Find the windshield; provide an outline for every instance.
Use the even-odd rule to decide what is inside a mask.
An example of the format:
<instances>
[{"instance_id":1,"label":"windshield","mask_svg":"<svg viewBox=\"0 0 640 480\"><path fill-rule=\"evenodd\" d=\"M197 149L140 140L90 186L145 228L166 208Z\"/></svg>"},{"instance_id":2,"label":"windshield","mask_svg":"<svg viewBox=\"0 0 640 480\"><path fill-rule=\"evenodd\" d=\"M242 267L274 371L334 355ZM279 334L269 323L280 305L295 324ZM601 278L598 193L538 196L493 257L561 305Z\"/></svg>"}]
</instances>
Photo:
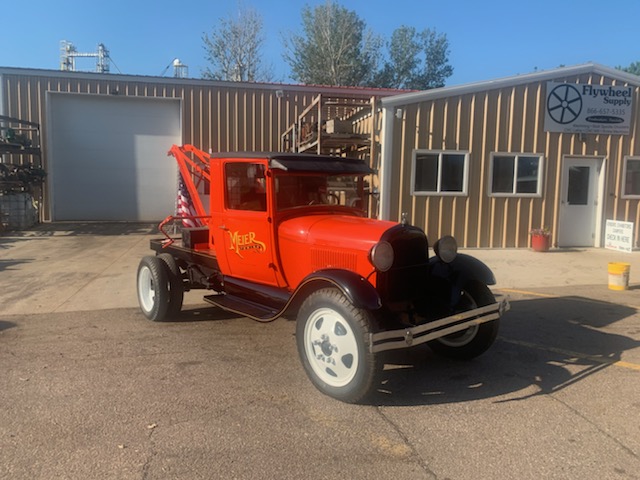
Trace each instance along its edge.
<instances>
[{"instance_id":1,"label":"windshield","mask_svg":"<svg viewBox=\"0 0 640 480\"><path fill-rule=\"evenodd\" d=\"M353 207L362 209L364 204L363 199L363 176L334 176L314 174L304 174L288 175L278 175L275 180L276 190L276 209L281 210L311 205L327 205Z\"/></svg>"}]
</instances>

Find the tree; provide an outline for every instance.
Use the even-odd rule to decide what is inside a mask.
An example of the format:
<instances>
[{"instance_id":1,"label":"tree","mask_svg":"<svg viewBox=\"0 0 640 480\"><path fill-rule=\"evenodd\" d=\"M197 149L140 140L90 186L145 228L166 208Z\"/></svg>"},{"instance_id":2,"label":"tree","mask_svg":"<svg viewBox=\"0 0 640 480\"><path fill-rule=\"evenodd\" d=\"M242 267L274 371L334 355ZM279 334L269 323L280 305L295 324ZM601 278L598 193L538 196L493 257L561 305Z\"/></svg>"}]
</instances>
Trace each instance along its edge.
<instances>
[{"instance_id":1,"label":"tree","mask_svg":"<svg viewBox=\"0 0 640 480\"><path fill-rule=\"evenodd\" d=\"M388 53L389 59L377 74L374 81L374 85L382 87L395 88L403 88L407 82L411 78L418 67L418 55L420 51L420 46L416 40L416 33L414 28L403 26L394 31L388 45Z\"/></svg>"},{"instance_id":2,"label":"tree","mask_svg":"<svg viewBox=\"0 0 640 480\"><path fill-rule=\"evenodd\" d=\"M303 35L292 34L285 41L285 51L284 58L292 70L292 78L303 83L312 84L362 86L370 84L377 69L381 40L367 29L365 22L358 17L356 13L329 1L312 9L306 5L302 11Z\"/></svg>"},{"instance_id":3,"label":"tree","mask_svg":"<svg viewBox=\"0 0 640 480\"><path fill-rule=\"evenodd\" d=\"M375 77L374 86L392 88L401 88L422 90L440 87L444 86L446 79L452 75L453 69L448 62L449 48L448 41L445 34L437 34L435 30L426 29L418 33L414 27L401 26L394 31L388 44L388 59Z\"/></svg>"},{"instance_id":4,"label":"tree","mask_svg":"<svg viewBox=\"0 0 640 480\"><path fill-rule=\"evenodd\" d=\"M262 33L262 19L254 9L241 9L236 20L232 17L219 19L219 25L208 35L203 33L204 48L206 52L206 58L212 66L203 72L203 78L230 81L246 81L251 82L271 80L270 68L265 67L262 61L261 51L264 41Z\"/></svg>"},{"instance_id":5,"label":"tree","mask_svg":"<svg viewBox=\"0 0 640 480\"><path fill-rule=\"evenodd\" d=\"M424 62L424 69L421 75L417 77L419 88L425 89L443 87L447 78L453 74L453 67L448 63L449 47L448 41L445 34L438 35L435 30L426 29L421 34L423 49L425 55Z\"/></svg>"},{"instance_id":6,"label":"tree","mask_svg":"<svg viewBox=\"0 0 640 480\"><path fill-rule=\"evenodd\" d=\"M639 75L640 75L640 62L633 62L627 67L619 67L621 66L615 67L618 69L632 74Z\"/></svg>"}]
</instances>

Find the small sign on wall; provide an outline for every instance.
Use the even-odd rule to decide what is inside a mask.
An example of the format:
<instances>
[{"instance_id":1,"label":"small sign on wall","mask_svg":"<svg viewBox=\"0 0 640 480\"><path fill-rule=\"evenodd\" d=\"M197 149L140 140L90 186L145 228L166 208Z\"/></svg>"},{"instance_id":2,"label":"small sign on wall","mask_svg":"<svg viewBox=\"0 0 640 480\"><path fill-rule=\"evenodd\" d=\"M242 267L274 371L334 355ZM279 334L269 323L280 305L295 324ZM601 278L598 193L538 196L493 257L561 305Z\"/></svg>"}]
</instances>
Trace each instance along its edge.
<instances>
[{"instance_id":1,"label":"small sign on wall","mask_svg":"<svg viewBox=\"0 0 640 480\"><path fill-rule=\"evenodd\" d=\"M628 252L632 252L633 241L634 223L632 222L627 222L612 220L606 220L605 239L605 248L618 251Z\"/></svg>"}]
</instances>

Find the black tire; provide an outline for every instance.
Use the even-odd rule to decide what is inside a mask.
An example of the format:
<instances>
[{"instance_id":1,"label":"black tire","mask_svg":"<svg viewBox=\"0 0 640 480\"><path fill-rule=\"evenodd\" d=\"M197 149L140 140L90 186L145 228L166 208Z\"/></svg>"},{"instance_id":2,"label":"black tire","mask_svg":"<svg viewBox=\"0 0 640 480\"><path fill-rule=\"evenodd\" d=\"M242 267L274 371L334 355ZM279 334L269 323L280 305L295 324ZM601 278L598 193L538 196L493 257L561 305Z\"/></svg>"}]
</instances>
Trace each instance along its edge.
<instances>
[{"instance_id":1,"label":"black tire","mask_svg":"<svg viewBox=\"0 0 640 480\"><path fill-rule=\"evenodd\" d=\"M430 348L436 353L445 357L464 360L475 358L485 352L495 341L499 327L499 320L493 320L429 342ZM466 303L461 311L464 311L496 303L495 298L487 286L479 282L471 282L464 289L461 301Z\"/></svg>"},{"instance_id":2,"label":"black tire","mask_svg":"<svg viewBox=\"0 0 640 480\"><path fill-rule=\"evenodd\" d=\"M169 318L175 317L180 311L183 305L184 293L184 286L181 272L175 259L170 253L162 253L156 256L161 259L165 264L167 268L167 273L169 284L169 295L168 306L166 316Z\"/></svg>"},{"instance_id":3,"label":"black tire","mask_svg":"<svg viewBox=\"0 0 640 480\"><path fill-rule=\"evenodd\" d=\"M329 288L315 291L304 301L298 313L296 329L296 338L298 351L301 362L308 376L315 387L325 394L339 400L349 403L356 403L363 400L373 392L378 367L376 357L369 349L370 337L373 327L373 319L368 311L355 307L339 290Z\"/></svg>"},{"instance_id":4,"label":"black tire","mask_svg":"<svg viewBox=\"0 0 640 480\"><path fill-rule=\"evenodd\" d=\"M137 294L140 307L145 317L153 321L161 321L165 319L169 303L169 282L166 264L162 259L152 256L146 256L140 261L137 272Z\"/></svg>"}]
</instances>

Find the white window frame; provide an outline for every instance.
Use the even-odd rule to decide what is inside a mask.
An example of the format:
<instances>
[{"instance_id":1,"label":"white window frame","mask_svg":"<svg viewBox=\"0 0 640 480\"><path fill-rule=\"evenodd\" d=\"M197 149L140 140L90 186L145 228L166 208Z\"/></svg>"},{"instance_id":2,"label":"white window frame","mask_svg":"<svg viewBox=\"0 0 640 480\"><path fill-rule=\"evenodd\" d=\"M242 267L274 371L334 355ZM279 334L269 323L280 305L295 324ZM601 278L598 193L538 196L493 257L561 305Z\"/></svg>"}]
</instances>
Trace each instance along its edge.
<instances>
[{"instance_id":1,"label":"white window frame","mask_svg":"<svg viewBox=\"0 0 640 480\"><path fill-rule=\"evenodd\" d=\"M443 150L415 149L412 152L411 187L411 195L416 196L468 196L469 164L469 159L470 155L469 151ZM438 170L437 187L436 191L428 191L416 190L415 185L416 178L417 158L419 154L423 154L438 155ZM442 178L441 177L443 156L447 154L464 156L463 179L463 187L461 191L441 191Z\"/></svg>"},{"instance_id":2,"label":"white window frame","mask_svg":"<svg viewBox=\"0 0 640 480\"><path fill-rule=\"evenodd\" d=\"M543 176L544 168L544 155L539 153L511 152L492 152L490 158L490 167L488 179L488 195L491 197L516 197L537 198L542 197ZM537 183L537 188L535 193L519 193L515 191L517 184L517 168L514 168L514 176L513 180L514 190L512 193L504 192L493 192L493 180L494 158L497 157L514 157L514 161L516 165L519 157L539 157L539 163Z\"/></svg>"},{"instance_id":3,"label":"white window frame","mask_svg":"<svg viewBox=\"0 0 640 480\"><path fill-rule=\"evenodd\" d=\"M622 181L622 193L621 198L630 199L640 199L640 194L635 194L627 193L626 190L627 166L629 160L638 161L640 162L640 156L625 156L624 161Z\"/></svg>"}]
</instances>

